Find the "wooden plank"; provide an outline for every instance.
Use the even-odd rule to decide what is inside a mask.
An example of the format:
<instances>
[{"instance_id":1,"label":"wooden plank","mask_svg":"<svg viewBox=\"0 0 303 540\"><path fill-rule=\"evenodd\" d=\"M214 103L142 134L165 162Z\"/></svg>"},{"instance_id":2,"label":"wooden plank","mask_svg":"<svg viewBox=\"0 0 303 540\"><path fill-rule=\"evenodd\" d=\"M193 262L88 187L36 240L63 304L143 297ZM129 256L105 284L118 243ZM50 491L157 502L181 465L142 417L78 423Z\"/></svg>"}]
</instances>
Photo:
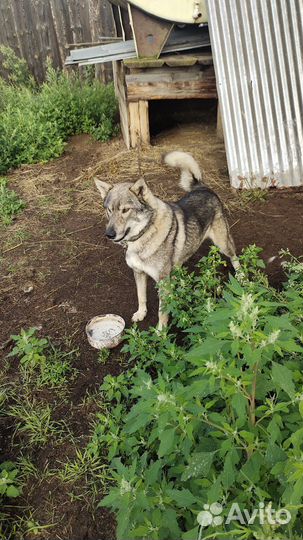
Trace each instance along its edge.
<instances>
[{"instance_id":1,"label":"wooden plank","mask_svg":"<svg viewBox=\"0 0 303 540\"><path fill-rule=\"evenodd\" d=\"M217 98L217 94L216 85L205 85L200 81L182 81L184 82L168 83L147 86L145 85L140 87L133 86L128 89L128 102L136 101L140 99L145 100L172 99L210 99Z\"/></svg>"},{"instance_id":2,"label":"wooden plank","mask_svg":"<svg viewBox=\"0 0 303 540\"><path fill-rule=\"evenodd\" d=\"M140 128L139 106L139 102L135 101L128 104L129 109L130 131L130 143L131 147L136 147L139 140Z\"/></svg>"},{"instance_id":3,"label":"wooden plank","mask_svg":"<svg viewBox=\"0 0 303 540\"><path fill-rule=\"evenodd\" d=\"M214 80L214 72L212 68L205 70L201 70L200 66L196 65L194 66L179 68L172 68L166 67L144 70L140 70L132 71L125 76L127 86L130 84L143 84L163 82L170 82L186 80Z\"/></svg>"},{"instance_id":4,"label":"wooden plank","mask_svg":"<svg viewBox=\"0 0 303 540\"><path fill-rule=\"evenodd\" d=\"M113 70L115 90L116 96L118 100L120 116L120 122L122 134L125 143L128 149L130 148L130 139L129 116L129 112L126 97L125 85L124 68L122 62L114 62L113 65Z\"/></svg>"},{"instance_id":5,"label":"wooden plank","mask_svg":"<svg viewBox=\"0 0 303 540\"><path fill-rule=\"evenodd\" d=\"M149 118L149 114L148 101L141 100L140 99L139 104L140 138L140 142L144 145L149 145L150 143L150 137Z\"/></svg>"},{"instance_id":6,"label":"wooden plank","mask_svg":"<svg viewBox=\"0 0 303 540\"><path fill-rule=\"evenodd\" d=\"M149 68L160 67L164 65L165 61L163 58L156 59L152 58L132 58L128 59L125 59L123 62L126 67L131 68Z\"/></svg>"},{"instance_id":7,"label":"wooden plank","mask_svg":"<svg viewBox=\"0 0 303 540\"><path fill-rule=\"evenodd\" d=\"M213 67L203 70L198 66L178 68L163 68L145 71L134 74L132 73L126 76L127 99L130 101L158 99L179 99L202 98L216 98L217 96L215 73Z\"/></svg>"},{"instance_id":8,"label":"wooden plank","mask_svg":"<svg viewBox=\"0 0 303 540\"><path fill-rule=\"evenodd\" d=\"M161 55L159 59L140 58L136 58L126 59L123 61L125 66L131 69L138 68L142 69L145 68L150 68L161 67L165 65L171 67L178 67L189 66L197 64L202 65L213 65L213 59L211 53L202 53L200 54L187 54Z\"/></svg>"}]
</instances>

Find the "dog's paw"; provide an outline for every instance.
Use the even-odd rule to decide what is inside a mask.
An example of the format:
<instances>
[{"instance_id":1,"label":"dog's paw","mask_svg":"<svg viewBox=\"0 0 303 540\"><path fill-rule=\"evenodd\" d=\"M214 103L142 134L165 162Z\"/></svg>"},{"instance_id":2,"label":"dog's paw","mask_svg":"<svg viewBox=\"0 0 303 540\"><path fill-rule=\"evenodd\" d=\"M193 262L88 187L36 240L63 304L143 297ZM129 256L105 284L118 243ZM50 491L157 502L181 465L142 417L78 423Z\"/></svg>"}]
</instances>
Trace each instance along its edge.
<instances>
[{"instance_id":1,"label":"dog's paw","mask_svg":"<svg viewBox=\"0 0 303 540\"><path fill-rule=\"evenodd\" d=\"M147 309L144 310L140 309L138 311L133 314L132 318L132 322L137 322L142 321L145 317L147 313Z\"/></svg>"}]
</instances>

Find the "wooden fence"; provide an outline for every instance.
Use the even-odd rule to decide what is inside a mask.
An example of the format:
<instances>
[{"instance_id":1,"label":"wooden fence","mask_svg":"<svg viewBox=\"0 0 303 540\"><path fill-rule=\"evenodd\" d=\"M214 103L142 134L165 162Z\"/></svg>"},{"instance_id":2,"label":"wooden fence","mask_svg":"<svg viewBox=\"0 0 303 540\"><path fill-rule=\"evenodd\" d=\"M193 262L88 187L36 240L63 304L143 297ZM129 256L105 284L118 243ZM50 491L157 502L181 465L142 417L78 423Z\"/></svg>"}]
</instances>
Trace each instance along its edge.
<instances>
[{"instance_id":1,"label":"wooden fence","mask_svg":"<svg viewBox=\"0 0 303 540\"><path fill-rule=\"evenodd\" d=\"M107 37L114 37L116 33L115 25L111 5L108 0L0 0L0 44L10 46L18 56L24 58L37 81L42 82L45 76L46 59L50 57L54 67L62 68L71 45L97 44ZM98 67L100 77L104 82L111 79L111 64Z\"/></svg>"}]
</instances>

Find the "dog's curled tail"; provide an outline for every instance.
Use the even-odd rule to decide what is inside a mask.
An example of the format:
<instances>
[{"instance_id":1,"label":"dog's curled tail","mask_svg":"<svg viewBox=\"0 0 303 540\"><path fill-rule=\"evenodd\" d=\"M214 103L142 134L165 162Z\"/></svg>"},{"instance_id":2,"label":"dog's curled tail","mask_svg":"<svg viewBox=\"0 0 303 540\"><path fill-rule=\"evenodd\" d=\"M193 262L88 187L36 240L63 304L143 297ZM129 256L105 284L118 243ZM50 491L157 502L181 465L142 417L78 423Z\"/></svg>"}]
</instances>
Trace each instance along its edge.
<instances>
[{"instance_id":1,"label":"dog's curled tail","mask_svg":"<svg viewBox=\"0 0 303 540\"><path fill-rule=\"evenodd\" d=\"M197 185L202 184L202 175L198 164L191 154L185 152L179 151L173 151L163 156L163 161L169 166L181 169L181 174L179 184L185 191L190 191Z\"/></svg>"}]
</instances>

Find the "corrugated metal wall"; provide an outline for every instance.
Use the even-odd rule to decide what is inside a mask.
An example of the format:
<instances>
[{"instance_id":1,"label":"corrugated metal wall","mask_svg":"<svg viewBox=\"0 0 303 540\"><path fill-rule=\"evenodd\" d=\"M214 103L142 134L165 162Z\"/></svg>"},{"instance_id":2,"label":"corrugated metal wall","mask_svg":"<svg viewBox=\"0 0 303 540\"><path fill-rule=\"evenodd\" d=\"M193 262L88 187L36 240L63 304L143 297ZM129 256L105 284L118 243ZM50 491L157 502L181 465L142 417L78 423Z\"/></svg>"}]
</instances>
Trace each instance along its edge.
<instances>
[{"instance_id":1,"label":"corrugated metal wall","mask_svg":"<svg viewBox=\"0 0 303 540\"><path fill-rule=\"evenodd\" d=\"M227 157L232 186L240 187L297 186L303 183L303 0L207 0L210 32L224 132Z\"/></svg>"}]
</instances>

